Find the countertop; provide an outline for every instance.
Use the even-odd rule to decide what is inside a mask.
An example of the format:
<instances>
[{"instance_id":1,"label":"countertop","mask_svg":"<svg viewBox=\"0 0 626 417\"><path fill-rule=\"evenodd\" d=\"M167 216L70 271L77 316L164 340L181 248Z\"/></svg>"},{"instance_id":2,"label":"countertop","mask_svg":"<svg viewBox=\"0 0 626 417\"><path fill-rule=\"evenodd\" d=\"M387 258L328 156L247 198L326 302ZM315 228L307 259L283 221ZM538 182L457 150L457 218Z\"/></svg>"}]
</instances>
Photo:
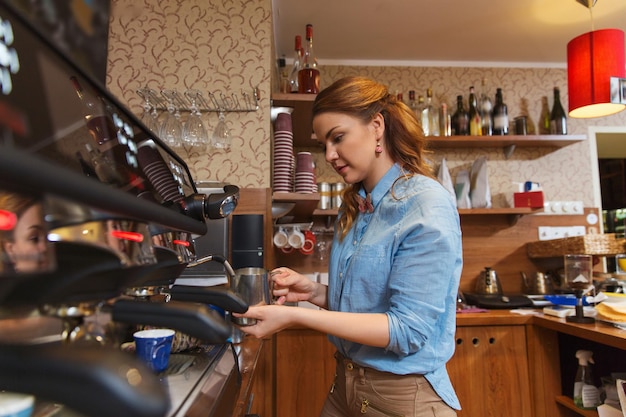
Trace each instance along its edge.
<instances>
[{"instance_id":1,"label":"countertop","mask_svg":"<svg viewBox=\"0 0 626 417\"><path fill-rule=\"evenodd\" d=\"M626 350L626 330L621 329L609 324L599 321L597 321L592 324L579 324L567 322L564 318L560 318L543 314L540 310L534 310L534 314L528 314L526 315L514 313L509 310L490 310L486 312L474 313L461 313L457 314L457 326L484 326L507 325L533 325L538 326L577 337L594 341L603 344Z\"/></svg>"}]
</instances>

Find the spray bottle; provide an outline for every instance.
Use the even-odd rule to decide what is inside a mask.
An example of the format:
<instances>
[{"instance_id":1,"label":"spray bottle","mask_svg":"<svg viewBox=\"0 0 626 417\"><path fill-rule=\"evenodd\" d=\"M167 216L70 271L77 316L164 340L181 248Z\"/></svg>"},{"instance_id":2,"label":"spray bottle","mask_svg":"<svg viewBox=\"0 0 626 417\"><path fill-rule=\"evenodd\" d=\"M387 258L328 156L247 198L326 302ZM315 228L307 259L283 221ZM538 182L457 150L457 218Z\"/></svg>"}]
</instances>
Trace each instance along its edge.
<instances>
[{"instance_id":1,"label":"spray bottle","mask_svg":"<svg viewBox=\"0 0 626 417\"><path fill-rule=\"evenodd\" d=\"M598 389L594 384L591 364L594 364L593 357L593 352L585 350L579 350L575 353L579 364L575 379L573 398L575 405L582 409L596 409L600 402Z\"/></svg>"}]
</instances>

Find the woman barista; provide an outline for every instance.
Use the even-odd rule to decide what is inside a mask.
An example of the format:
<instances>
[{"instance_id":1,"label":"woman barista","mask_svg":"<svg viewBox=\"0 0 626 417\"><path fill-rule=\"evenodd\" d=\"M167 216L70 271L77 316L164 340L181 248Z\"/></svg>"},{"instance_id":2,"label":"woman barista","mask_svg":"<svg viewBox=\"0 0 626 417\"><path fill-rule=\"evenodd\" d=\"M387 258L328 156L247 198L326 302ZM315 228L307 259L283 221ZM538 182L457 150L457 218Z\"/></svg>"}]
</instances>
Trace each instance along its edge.
<instances>
[{"instance_id":1,"label":"woman barista","mask_svg":"<svg viewBox=\"0 0 626 417\"><path fill-rule=\"evenodd\" d=\"M47 271L49 266L49 259L45 225L44 225L42 204L38 199L14 193L0 192L0 210L5 214L4 218L8 219L4 227L0 228L0 253L2 257L1 273L27 273Z\"/></svg>"},{"instance_id":2,"label":"woman barista","mask_svg":"<svg viewBox=\"0 0 626 417\"><path fill-rule=\"evenodd\" d=\"M462 266L461 235L458 214L451 195L434 179L425 157L423 133L413 112L389 93L385 86L364 77L348 77L338 81L317 95L313 109L313 128L318 139L325 147L325 158L350 186L346 189L336 226L329 264L329 286L312 282L305 276L283 267L273 270L272 275L277 303L308 301L324 309L317 310L276 305L252 307L243 316L257 319L256 325L241 328L246 332L261 338L296 324L326 333L337 349L337 375L321 414L325 417L360 416L365 412L381 415L427 416L454 416L460 407L445 367L454 352L456 297Z\"/></svg>"}]
</instances>

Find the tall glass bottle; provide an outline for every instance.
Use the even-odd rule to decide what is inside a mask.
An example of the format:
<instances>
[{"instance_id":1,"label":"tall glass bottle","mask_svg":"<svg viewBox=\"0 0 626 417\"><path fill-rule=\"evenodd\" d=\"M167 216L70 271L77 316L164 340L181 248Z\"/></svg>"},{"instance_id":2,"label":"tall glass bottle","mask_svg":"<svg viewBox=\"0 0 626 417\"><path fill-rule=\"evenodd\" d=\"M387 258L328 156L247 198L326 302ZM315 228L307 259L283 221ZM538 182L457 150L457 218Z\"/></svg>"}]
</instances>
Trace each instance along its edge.
<instances>
[{"instance_id":1,"label":"tall glass bottle","mask_svg":"<svg viewBox=\"0 0 626 417\"><path fill-rule=\"evenodd\" d=\"M302 60L302 66L298 73L298 83L299 93L315 94L319 93L320 74L316 57L313 47L313 26L310 24L306 24L306 38L307 42Z\"/></svg>"},{"instance_id":2,"label":"tall glass bottle","mask_svg":"<svg viewBox=\"0 0 626 417\"><path fill-rule=\"evenodd\" d=\"M77 78L73 75L70 79L77 95L83 105L83 114L87 128L95 141L100 145L110 140L115 138L116 130L107 114L103 103L100 98L87 89L83 89Z\"/></svg>"},{"instance_id":3,"label":"tall glass bottle","mask_svg":"<svg viewBox=\"0 0 626 417\"><path fill-rule=\"evenodd\" d=\"M289 76L290 91L293 93L298 93L299 90L298 85L298 74L301 67L302 60L303 54L303 50L300 35L296 35L295 40L294 57L292 67Z\"/></svg>"},{"instance_id":4,"label":"tall glass bottle","mask_svg":"<svg viewBox=\"0 0 626 417\"><path fill-rule=\"evenodd\" d=\"M491 101L487 93L486 81L483 77L481 84L481 93L479 101L479 110L481 115L482 129L482 135L489 136L493 135L493 125L492 116L493 106Z\"/></svg>"},{"instance_id":5,"label":"tall glass bottle","mask_svg":"<svg viewBox=\"0 0 626 417\"><path fill-rule=\"evenodd\" d=\"M550 116L550 134L567 135L567 119L566 114L561 104L560 97L560 91L558 87L554 87L554 100L552 110Z\"/></svg>"},{"instance_id":6,"label":"tall glass bottle","mask_svg":"<svg viewBox=\"0 0 626 417\"><path fill-rule=\"evenodd\" d=\"M469 114L464 108L462 95L457 95L457 108L455 112L452 117L452 134L459 136L465 135L469 135Z\"/></svg>"},{"instance_id":7,"label":"tall glass bottle","mask_svg":"<svg viewBox=\"0 0 626 417\"><path fill-rule=\"evenodd\" d=\"M427 96L425 106L422 112L422 126L425 136L439 136L439 130L438 109L433 105L432 100L432 89L428 87L427 92Z\"/></svg>"},{"instance_id":8,"label":"tall glass bottle","mask_svg":"<svg viewBox=\"0 0 626 417\"><path fill-rule=\"evenodd\" d=\"M501 88L497 88L495 100L495 104L493 110L493 135L508 135L509 123L508 116L508 112L507 105L503 102L502 90Z\"/></svg>"},{"instance_id":9,"label":"tall glass bottle","mask_svg":"<svg viewBox=\"0 0 626 417\"><path fill-rule=\"evenodd\" d=\"M538 128L539 134L545 135L546 134L550 134L550 124L551 114L550 110L547 96L543 96L541 102L542 100L540 119L538 124Z\"/></svg>"},{"instance_id":10,"label":"tall glass bottle","mask_svg":"<svg viewBox=\"0 0 626 417\"><path fill-rule=\"evenodd\" d=\"M477 100L473 85L471 86L469 96L469 117L470 135L475 136L482 136L482 121L480 113L477 106Z\"/></svg>"}]
</instances>

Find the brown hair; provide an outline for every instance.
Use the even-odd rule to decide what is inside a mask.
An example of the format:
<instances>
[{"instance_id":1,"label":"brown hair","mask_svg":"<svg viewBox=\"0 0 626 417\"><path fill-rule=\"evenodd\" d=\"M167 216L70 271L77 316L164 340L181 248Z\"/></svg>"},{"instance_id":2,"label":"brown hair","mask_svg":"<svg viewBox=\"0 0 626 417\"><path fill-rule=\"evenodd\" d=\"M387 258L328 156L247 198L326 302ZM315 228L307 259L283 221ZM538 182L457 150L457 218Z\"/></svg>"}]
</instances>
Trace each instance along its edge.
<instances>
[{"instance_id":1,"label":"brown hair","mask_svg":"<svg viewBox=\"0 0 626 417\"><path fill-rule=\"evenodd\" d=\"M433 177L432 168L425 157L427 152L425 148L426 140L419 122L414 113L408 106L389 93L387 87L367 77L353 76L339 79L318 94L313 105L313 118L320 114L329 112L346 114L368 123L378 112L383 116L385 124L384 142L386 151L390 154L392 160L400 165L404 172L404 176L419 174ZM347 186L343 194L342 215L339 222L339 227L342 239L346 235L358 213L358 206L357 197L361 184L357 183Z\"/></svg>"}]
</instances>

